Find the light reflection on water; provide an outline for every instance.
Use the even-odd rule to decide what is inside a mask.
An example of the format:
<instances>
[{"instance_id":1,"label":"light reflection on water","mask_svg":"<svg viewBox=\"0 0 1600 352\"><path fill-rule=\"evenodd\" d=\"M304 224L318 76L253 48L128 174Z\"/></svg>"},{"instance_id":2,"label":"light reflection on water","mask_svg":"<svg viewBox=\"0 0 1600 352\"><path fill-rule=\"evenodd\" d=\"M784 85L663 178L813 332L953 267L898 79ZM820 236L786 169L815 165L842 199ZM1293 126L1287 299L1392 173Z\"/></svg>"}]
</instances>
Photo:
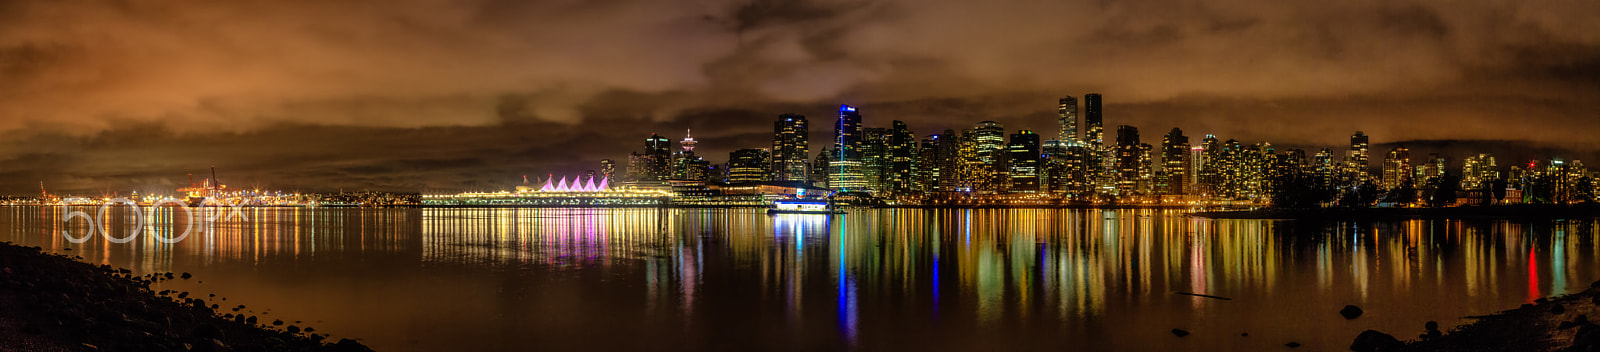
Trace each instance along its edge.
<instances>
[{"instance_id":1,"label":"light reflection on water","mask_svg":"<svg viewBox=\"0 0 1600 352\"><path fill-rule=\"evenodd\" d=\"M1315 349L1340 350L1362 329L1379 329L1403 337L1420 332L1423 321L1459 324L1462 317L1505 309L1548 295L1574 292L1600 277L1594 221L1427 220L1329 223L1197 219L1162 210L855 210L845 215L766 215L754 209L336 209L252 208L217 222L191 222L167 208L145 216L151 224L131 243L113 244L98 236L83 245L66 242L59 231L81 236L89 227L82 219L62 225L60 208L8 207L0 213L11 228L9 241L40 246L140 272L193 272L196 280L164 282L163 287L228 297L222 306L245 304L277 319L298 320L339 337L358 337L379 350L517 350L530 348L775 349L907 349L960 350L1028 347L1085 350L1256 350L1296 341ZM129 235L131 211L108 211L112 236ZM1345 304L1361 305L1368 315L1349 322L1334 313ZM175 236L192 224L191 237L171 245L149 235ZM1167 331L1181 327L1195 334L1179 340ZM1188 296L1178 292L1223 296L1232 301Z\"/></svg>"}]
</instances>

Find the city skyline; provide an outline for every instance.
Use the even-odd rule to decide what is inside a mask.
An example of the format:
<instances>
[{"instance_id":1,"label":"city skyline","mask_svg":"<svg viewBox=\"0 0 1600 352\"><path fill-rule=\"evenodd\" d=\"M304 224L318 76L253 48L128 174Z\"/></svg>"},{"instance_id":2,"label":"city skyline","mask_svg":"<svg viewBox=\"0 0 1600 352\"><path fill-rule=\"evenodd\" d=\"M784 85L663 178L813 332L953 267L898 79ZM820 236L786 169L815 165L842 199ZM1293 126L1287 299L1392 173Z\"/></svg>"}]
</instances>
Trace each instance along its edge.
<instances>
[{"instance_id":1,"label":"city skyline","mask_svg":"<svg viewBox=\"0 0 1600 352\"><path fill-rule=\"evenodd\" d=\"M1224 4L1169 4L1143 1L998 4L770 1L692 5L624 1L600 3L399 2L319 4L218 3L202 7L157 1L132 4L26 2L0 5L0 66L7 78L0 95L0 194L29 194L40 180L62 191L94 193L187 184L184 175L215 165L233 182L285 189L418 191L499 188L530 174L582 172L595 160L625 154L637 144L611 138L694 129L702 152L719 162L735 149L764 145L772 114L806 114L818 128L840 103L861 107L884 119L905 121L919 136L986 120L1054 139L1059 111L1049 105L1068 95L1078 97L1080 117L1089 115L1087 92L1104 93L1105 140L1117 125L1140 126L1149 138L1169 129L1306 148L1341 145L1344 132L1360 130L1374 136L1374 162L1395 142L1427 155L1435 145L1469 144L1451 155L1479 152L1490 141L1506 146L1484 151L1511 159L1544 158L1594 159L1600 146L1600 48L1595 7L1577 3L1434 4L1244 2Z\"/></svg>"}]
</instances>

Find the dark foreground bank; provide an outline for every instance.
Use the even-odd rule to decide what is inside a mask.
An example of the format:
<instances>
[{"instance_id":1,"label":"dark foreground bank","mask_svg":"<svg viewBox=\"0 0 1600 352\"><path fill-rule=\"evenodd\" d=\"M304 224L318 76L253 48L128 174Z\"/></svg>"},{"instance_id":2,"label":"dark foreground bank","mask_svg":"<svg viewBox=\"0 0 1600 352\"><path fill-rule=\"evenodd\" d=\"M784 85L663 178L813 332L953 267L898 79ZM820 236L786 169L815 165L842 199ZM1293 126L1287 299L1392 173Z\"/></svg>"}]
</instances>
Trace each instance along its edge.
<instances>
[{"instance_id":1,"label":"dark foreground bank","mask_svg":"<svg viewBox=\"0 0 1600 352\"><path fill-rule=\"evenodd\" d=\"M1468 219L1567 219L1600 217L1600 206L1592 205L1500 205L1496 206L1473 206L1434 208L1266 208L1253 210L1197 212L1190 213L1191 216L1218 219L1281 219L1304 220L1395 220L1433 218Z\"/></svg>"},{"instance_id":2,"label":"dark foreground bank","mask_svg":"<svg viewBox=\"0 0 1600 352\"><path fill-rule=\"evenodd\" d=\"M133 276L128 270L88 264L62 256L43 253L36 247L26 247L0 242L0 350L59 351L371 351L359 342L346 339L333 343L324 342L326 335L316 335L292 325L271 325L252 316L217 313L217 304L187 293L153 292L149 285L162 280L187 279L187 274Z\"/></svg>"},{"instance_id":3,"label":"dark foreground bank","mask_svg":"<svg viewBox=\"0 0 1600 352\"><path fill-rule=\"evenodd\" d=\"M1446 333L1425 330L1418 336L1401 335L1387 338L1371 330L1355 340L1351 350L1363 351L1600 351L1600 326L1590 321L1591 317L1600 317L1600 281L1584 292L1540 300L1536 303L1488 316L1475 317L1478 321L1457 327ZM1398 339L1413 340L1403 346L1399 346Z\"/></svg>"}]
</instances>

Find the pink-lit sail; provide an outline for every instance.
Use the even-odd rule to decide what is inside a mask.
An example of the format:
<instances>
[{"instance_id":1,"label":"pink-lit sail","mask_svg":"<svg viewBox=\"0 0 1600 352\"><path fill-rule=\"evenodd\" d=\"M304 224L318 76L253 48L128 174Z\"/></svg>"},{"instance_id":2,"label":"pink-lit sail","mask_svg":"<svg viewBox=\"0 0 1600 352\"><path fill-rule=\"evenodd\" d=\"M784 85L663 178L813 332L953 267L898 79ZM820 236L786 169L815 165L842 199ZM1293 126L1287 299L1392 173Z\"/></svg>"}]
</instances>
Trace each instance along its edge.
<instances>
[{"instance_id":1,"label":"pink-lit sail","mask_svg":"<svg viewBox=\"0 0 1600 352\"><path fill-rule=\"evenodd\" d=\"M597 185L595 178L591 177L586 181L580 177L572 178L570 182L566 176L558 180L552 175L545 180L547 182L539 189L539 192L598 192L610 190L609 178L602 178Z\"/></svg>"}]
</instances>

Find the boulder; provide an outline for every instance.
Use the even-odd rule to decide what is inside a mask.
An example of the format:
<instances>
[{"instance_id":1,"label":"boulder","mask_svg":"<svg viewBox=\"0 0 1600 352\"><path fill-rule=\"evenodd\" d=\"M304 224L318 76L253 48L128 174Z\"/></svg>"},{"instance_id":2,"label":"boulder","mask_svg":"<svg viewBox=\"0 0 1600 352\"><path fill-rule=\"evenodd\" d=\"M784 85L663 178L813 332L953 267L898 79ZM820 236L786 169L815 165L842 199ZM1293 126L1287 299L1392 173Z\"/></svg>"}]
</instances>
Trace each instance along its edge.
<instances>
[{"instance_id":1,"label":"boulder","mask_svg":"<svg viewBox=\"0 0 1600 352\"><path fill-rule=\"evenodd\" d=\"M1190 334L1190 333L1184 330L1175 328L1171 330L1171 333L1180 338L1184 337Z\"/></svg>"},{"instance_id":2,"label":"boulder","mask_svg":"<svg viewBox=\"0 0 1600 352\"><path fill-rule=\"evenodd\" d=\"M1301 346L1301 344L1297 342L1290 342L1284 345L1287 347L1291 348L1296 348Z\"/></svg>"},{"instance_id":3,"label":"boulder","mask_svg":"<svg viewBox=\"0 0 1600 352\"><path fill-rule=\"evenodd\" d=\"M1359 334L1355 339L1350 347L1350 350L1360 352L1400 351L1404 348L1404 344L1393 336L1374 330L1366 330Z\"/></svg>"},{"instance_id":4,"label":"boulder","mask_svg":"<svg viewBox=\"0 0 1600 352\"><path fill-rule=\"evenodd\" d=\"M1364 313L1362 309L1354 305L1348 305L1339 311L1339 314L1348 320L1358 318Z\"/></svg>"}]
</instances>

